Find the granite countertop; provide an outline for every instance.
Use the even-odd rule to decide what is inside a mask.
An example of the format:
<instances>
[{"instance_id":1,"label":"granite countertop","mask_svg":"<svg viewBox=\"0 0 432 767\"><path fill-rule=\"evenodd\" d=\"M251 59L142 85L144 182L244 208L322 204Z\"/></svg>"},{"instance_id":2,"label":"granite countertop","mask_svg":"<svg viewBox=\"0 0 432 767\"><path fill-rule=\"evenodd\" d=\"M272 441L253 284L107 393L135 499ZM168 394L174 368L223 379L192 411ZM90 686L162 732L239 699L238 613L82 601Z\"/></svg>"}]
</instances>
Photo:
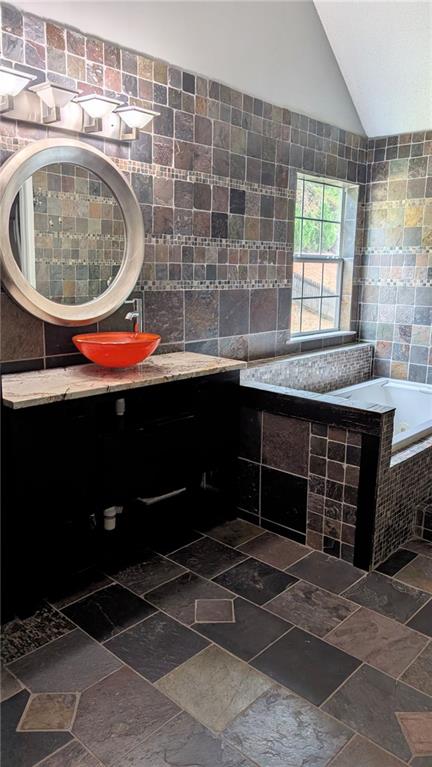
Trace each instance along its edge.
<instances>
[{"instance_id":1,"label":"granite countertop","mask_svg":"<svg viewBox=\"0 0 432 767\"><path fill-rule=\"evenodd\" d=\"M134 367L126 369L113 369L100 367L94 364L89 364L39 371L4 375L2 381L2 390L4 405L16 409L114 392L119 392L142 387L240 369L246 367L247 363L241 361L188 352L180 352L154 356Z\"/></svg>"}]
</instances>

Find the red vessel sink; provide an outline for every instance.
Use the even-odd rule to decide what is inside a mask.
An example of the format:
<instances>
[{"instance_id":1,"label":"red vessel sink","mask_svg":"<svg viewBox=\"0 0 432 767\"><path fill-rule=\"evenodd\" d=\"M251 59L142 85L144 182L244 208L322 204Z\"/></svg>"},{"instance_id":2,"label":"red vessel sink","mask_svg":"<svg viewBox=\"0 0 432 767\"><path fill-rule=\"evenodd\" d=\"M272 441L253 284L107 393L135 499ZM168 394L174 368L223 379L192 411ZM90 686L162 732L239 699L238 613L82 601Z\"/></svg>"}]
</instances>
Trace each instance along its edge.
<instances>
[{"instance_id":1,"label":"red vessel sink","mask_svg":"<svg viewBox=\"0 0 432 767\"><path fill-rule=\"evenodd\" d=\"M113 368L126 368L137 364L151 355L159 345L161 338L158 334L126 332L101 332L76 335L72 339L75 345L83 355L98 365Z\"/></svg>"}]
</instances>

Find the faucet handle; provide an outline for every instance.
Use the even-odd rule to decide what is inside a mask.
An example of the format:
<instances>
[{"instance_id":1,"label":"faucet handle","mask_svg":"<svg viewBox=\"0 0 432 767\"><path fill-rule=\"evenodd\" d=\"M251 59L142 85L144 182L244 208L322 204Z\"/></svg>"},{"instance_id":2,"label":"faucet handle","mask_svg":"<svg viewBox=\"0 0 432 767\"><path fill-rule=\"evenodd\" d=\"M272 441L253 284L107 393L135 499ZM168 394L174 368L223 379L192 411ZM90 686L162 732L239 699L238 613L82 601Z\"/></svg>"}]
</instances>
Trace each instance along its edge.
<instances>
[{"instance_id":1,"label":"faucet handle","mask_svg":"<svg viewBox=\"0 0 432 767\"><path fill-rule=\"evenodd\" d=\"M133 304L133 311L127 313L125 318L129 320L137 320L134 324L134 332L143 332L143 302L141 298L133 298L125 301L125 304Z\"/></svg>"},{"instance_id":2,"label":"faucet handle","mask_svg":"<svg viewBox=\"0 0 432 767\"><path fill-rule=\"evenodd\" d=\"M136 298L129 299L124 302L126 304L132 304L134 309L134 310L138 310L140 306L142 303L142 299L140 298L134 297Z\"/></svg>"}]
</instances>

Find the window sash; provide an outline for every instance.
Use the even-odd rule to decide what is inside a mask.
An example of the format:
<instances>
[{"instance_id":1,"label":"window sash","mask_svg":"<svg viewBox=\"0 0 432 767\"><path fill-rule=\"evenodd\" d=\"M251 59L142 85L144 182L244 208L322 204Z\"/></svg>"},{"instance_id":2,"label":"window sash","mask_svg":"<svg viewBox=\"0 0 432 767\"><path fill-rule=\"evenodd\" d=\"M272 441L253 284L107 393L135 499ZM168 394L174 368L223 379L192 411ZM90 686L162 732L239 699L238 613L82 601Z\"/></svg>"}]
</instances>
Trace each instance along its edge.
<instances>
[{"instance_id":1,"label":"window sash","mask_svg":"<svg viewBox=\"0 0 432 767\"><path fill-rule=\"evenodd\" d=\"M296 304L300 307L299 330L294 332L291 325L291 333L292 337L299 337L314 334L324 334L337 331L340 327L341 299L343 271L344 258L340 257L324 256L325 257L307 256L302 256L296 255L293 262L304 263L310 263L321 264L321 280L319 293L315 295L305 295L304 290L304 268L302 269L301 282L301 295L292 297L292 308ZM304 302L312 300L319 301L318 328L312 329L302 330L303 308ZM324 271L324 264L334 263L338 264L336 289L336 293L324 293L323 277ZM323 307L322 303L324 299L336 299L335 323L333 327L329 328L321 328L323 318L322 311Z\"/></svg>"},{"instance_id":2,"label":"window sash","mask_svg":"<svg viewBox=\"0 0 432 767\"><path fill-rule=\"evenodd\" d=\"M332 183L329 181L319 180L312 177L307 177L299 176L297 184L301 181L301 215L295 214L294 219L294 223L299 222L301 227L300 234L300 252L294 252L294 258L299 257L308 256L311 254L303 253L303 221L310 221L319 224L320 228L319 239L319 253L311 257L319 259L323 257L322 247L323 245L323 224L329 224L337 226L339 231L338 246L338 253L329 257L339 258L342 251L342 233L343 235L342 224L344 219L345 199L345 195L342 187L342 195L340 213L340 217L335 220L331 220L323 216L317 217L304 215L305 193L305 185L309 183L322 187L321 192L322 196L321 213L324 214L324 209L325 187L341 189L340 185ZM294 225L294 233L296 228Z\"/></svg>"}]
</instances>

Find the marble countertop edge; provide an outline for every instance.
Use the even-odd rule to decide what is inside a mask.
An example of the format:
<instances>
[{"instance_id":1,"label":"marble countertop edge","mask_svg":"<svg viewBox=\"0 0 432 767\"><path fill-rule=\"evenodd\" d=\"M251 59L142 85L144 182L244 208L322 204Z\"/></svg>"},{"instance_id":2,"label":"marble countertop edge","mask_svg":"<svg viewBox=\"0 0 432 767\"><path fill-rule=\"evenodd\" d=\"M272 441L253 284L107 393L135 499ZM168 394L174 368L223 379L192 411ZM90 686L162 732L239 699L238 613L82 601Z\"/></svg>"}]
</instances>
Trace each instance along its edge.
<instances>
[{"instance_id":1,"label":"marble countertop edge","mask_svg":"<svg viewBox=\"0 0 432 767\"><path fill-rule=\"evenodd\" d=\"M2 392L4 405L13 409L19 409L57 402L124 391L154 385L243 369L247 366L246 362L190 352L178 352L170 354L157 355L132 368L118 370L100 367L93 364L11 374L2 377Z\"/></svg>"}]
</instances>

